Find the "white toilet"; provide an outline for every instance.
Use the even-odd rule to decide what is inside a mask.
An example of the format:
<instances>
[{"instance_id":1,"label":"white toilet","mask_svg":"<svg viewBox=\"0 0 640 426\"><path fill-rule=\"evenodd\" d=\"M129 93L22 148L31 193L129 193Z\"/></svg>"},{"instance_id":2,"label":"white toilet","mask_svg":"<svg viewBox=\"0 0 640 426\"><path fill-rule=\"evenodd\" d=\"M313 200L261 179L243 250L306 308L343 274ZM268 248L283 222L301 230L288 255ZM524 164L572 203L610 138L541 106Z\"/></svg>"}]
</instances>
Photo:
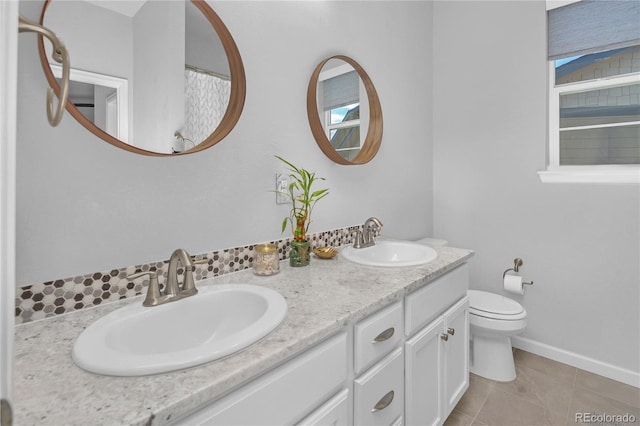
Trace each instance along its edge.
<instances>
[{"instance_id":1,"label":"white toilet","mask_svg":"<svg viewBox=\"0 0 640 426\"><path fill-rule=\"evenodd\" d=\"M470 371L475 374L492 380L504 382L511 381L516 378L516 374L510 337L521 333L527 327L526 310L517 302L507 297L485 291L467 290L470 301ZM415 241L433 247L442 247L448 244L447 240L432 238L423 238Z\"/></svg>"},{"instance_id":2,"label":"white toilet","mask_svg":"<svg viewBox=\"0 0 640 426\"><path fill-rule=\"evenodd\" d=\"M500 295L484 291L468 290L468 294L470 301L470 371L475 374L492 380L504 382L516 379L516 374L510 337L521 333L526 327L526 311L518 302Z\"/></svg>"}]
</instances>

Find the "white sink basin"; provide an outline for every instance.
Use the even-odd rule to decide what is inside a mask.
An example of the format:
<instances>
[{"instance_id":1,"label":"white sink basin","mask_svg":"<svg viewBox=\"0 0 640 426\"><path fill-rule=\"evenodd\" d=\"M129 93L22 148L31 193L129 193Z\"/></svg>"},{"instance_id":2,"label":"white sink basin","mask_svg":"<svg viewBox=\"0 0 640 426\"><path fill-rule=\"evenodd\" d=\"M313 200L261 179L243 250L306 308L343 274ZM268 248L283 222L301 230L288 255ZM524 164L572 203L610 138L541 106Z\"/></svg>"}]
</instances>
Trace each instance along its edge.
<instances>
[{"instance_id":1,"label":"white sink basin","mask_svg":"<svg viewBox=\"0 0 640 426\"><path fill-rule=\"evenodd\" d=\"M341 255L346 259L352 262L368 266L391 267L402 267L422 265L430 262L436 259L438 255L434 249L428 246L408 241L397 241L377 240L374 246L358 249L348 246L341 249Z\"/></svg>"},{"instance_id":2,"label":"white sink basin","mask_svg":"<svg viewBox=\"0 0 640 426\"><path fill-rule=\"evenodd\" d=\"M94 373L119 376L139 376L172 371L205 363L229 355L254 343L274 330L286 316L287 304L284 298L274 290L252 285L233 284L202 286L196 295L155 307L143 307L142 302L132 304L112 312L96 321L84 330L75 342L72 352L73 361L80 367Z\"/></svg>"}]
</instances>

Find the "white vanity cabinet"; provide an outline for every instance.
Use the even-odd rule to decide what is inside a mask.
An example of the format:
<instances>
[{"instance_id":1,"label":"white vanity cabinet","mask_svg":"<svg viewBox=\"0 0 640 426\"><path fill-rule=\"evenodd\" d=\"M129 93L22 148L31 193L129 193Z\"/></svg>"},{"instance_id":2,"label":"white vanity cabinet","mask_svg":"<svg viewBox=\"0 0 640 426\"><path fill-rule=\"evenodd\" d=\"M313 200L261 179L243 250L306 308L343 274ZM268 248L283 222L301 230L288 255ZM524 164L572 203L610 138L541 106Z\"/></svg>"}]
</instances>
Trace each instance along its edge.
<instances>
[{"instance_id":1,"label":"white vanity cabinet","mask_svg":"<svg viewBox=\"0 0 640 426\"><path fill-rule=\"evenodd\" d=\"M181 425L368 425L441 425L469 386L468 357L468 266L464 264L354 324L347 325L337 334L212 403L176 422Z\"/></svg>"},{"instance_id":2,"label":"white vanity cabinet","mask_svg":"<svg viewBox=\"0 0 640 426\"><path fill-rule=\"evenodd\" d=\"M307 424L322 421L324 415L327 420L333 417L341 419L339 413L340 407L349 407L349 402L340 406L340 400L329 405L335 397L339 397L347 379L347 332L341 332L322 343L258 378L237 390L186 417L179 420L176 424L183 425L287 425L294 424L315 411L316 416L309 419Z\"/></svg>"},{"instance_id":3,"label":"white vanity cabinet","mask_svg":"<svg viewBox=\"0 0 640 426\"><path fill-rule=\"evenodd\" d=\"M469 305L466 293L468 286L468 266L462 266L437 279L429 285L411 294L406 297L406 326L408 338L405 345L405 378L406 394L405 417L407 425L439 425L444 422L468 387L469 381L468 359L469 333L468 317Z\"/></svg>"}]
</instances>

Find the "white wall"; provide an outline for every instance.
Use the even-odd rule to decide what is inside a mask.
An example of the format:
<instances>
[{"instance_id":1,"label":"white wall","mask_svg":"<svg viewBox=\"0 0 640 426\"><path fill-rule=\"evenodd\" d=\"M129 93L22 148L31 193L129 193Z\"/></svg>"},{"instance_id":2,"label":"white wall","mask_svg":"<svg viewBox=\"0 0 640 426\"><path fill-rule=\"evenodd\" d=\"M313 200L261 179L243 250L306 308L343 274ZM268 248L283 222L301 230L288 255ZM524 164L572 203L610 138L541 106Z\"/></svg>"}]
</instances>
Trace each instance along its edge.
<instances>
[{"instance_id":1,"label":"white wall","mask_svg":"<svg viewBox=\"0 0 640 426\"><path fill-rule=\"evenodd\" d=\"M434 98L434 232L454 245L476 249L476 255L471 264L472 288L501 292L501 274L520 256L524 261L523 276L535 282L523 297L515 296L526 307L529 323L523 337L636 373L640 371L639 261L640 257L640 192L637 185L542 184L535 173L545 167L546 143L546 66L545 3L540 1L450 2L434 2Z\"/></svg>"},{"instance_id":2,"label":"white wall","mask_svg":"<svg viewBox=\"0 0 640 426\"><path fill-rule=\"evenodd\" d=\"M35 37L24 35L19 38L17 209L17 285L23 285L168 258L173 249L184 246L191 254L281 238L280 222L288 213L288 206L274 204L275 172L284 170L272 155L278 154L326 178L331 194L315 207L311 233L363 223L370 216L377 216L384 222L384 235L414 237L431 235L432 190L431 91L431 2L248 2L211 2L234 37L243 58L247 80L247 95L244 110L237 126L227 138L210 149L197 154L173 158L146 157L125 152L94 137L67 115L54 130L47 125L44 107L46 84L37 58ZM327 159L317 146L309 129L306 113L306 92L310 75L318 62L333 54L347 54L364 67L377 88L384 114L384 140L376 159L363 166L339 166ZM38 2L21 2L21 13L35 20L39 14Z\"/></svg>"},{"instance_id":3,"label":"white wall","mask_svg":"<svg viewBox=\"0 0 640 426\"><path fill-rule=\"evenodd\" d=\"M70 0L53 2L49 5L44 21L44 25L50 28L56 28L56 33L63 41L69 51L76 52L71 61L72 68L117 77L131 81L133 77L133 28L131 18L125 16L90 3L85 1L75 1ZM40 1L26 2L22 1L20 7L21 12L24 16L25 11L39 11L42 7ZM20 40L21 44L26 43L30 46L34 36L24 36L29 40ZM32 12L30 17L38 22L40 12ZM82 108L79 110L89 116L90 108ZM133 86L129 84L129 100L133 95ZM132 140L133 126L129 125L129 139ZM51 52L51 43L45 42L46 51ZM133 118L133 109L129 108L129 123ZM70 21L74 21L74 25L65 25ZM52 61L50 52L47 57ZM109 34L108 39L104 34Z\"/></svg>"},{"instance_id":4,"label":"white wall","mask_svg":"<svg viewBox=\"0 0 640 426\"><path fill-rule=\"evenodd\" d=\"M185 8L183 3L175 1L147 2L136 14L133 19L133 53L134 73L133 86L134 100L133 104L134 144L138 147L155 152L171 153L175 141L174 132L183 127L185 120L185 94L184 74L185 52Z\"/></svg>"},{"instance_id":5,"label":"white wall","mask_svg":"<svg viewBox=\"0 0 640 426\"><path fill-rule=\"evenodd\" d=\"M0 2L0 49L3 53L0 57L0 197L0 399L5 400L11 405L13 400L12 375L15 303L15 290L13 286L15 279L15 248L16 234L15 230L16 216L15 206L16 172L16 137L17 71L18 5L14 2Z\"/></svg>"},{"instance_id":6,"label":"white wall","mask_svg":"<svg viewBox=\"0 0 640 426\"><path fill-rule=\"evenodd\" d=\"M131 58L132 54L131 46L132 30L131 19L93 4L83 1L71 1L57 2L53 1L49 6L44 21L44 25L51 28L56 28L56 34L62 39L69 51L82 52L74 57L72 63L73 68L126 78L131 78L132 68ZM30 10L42 8L39 2L27 2L35 4L29 5L23 3L20 7L21 13L28 8ZM63 25L78 16L84 19L74 19L74 25ZM46 42L47 50L50 51L50 43ZM40 14L33 17L37 22ZM108 39L104 34L109 34Z\"/></svg>"},{"instance_id":7,"label":"white wall","mask_svg":"<svg viewBox=\"0 0 640 426\"><path fill-rule=\"evenodd\" d=\"M229 77L230 71L228 61L221 40L204 15L191 2L185 4L186 27L185 36L185 63L197 67L224 75Z\"/></svg>"}]
</instances>

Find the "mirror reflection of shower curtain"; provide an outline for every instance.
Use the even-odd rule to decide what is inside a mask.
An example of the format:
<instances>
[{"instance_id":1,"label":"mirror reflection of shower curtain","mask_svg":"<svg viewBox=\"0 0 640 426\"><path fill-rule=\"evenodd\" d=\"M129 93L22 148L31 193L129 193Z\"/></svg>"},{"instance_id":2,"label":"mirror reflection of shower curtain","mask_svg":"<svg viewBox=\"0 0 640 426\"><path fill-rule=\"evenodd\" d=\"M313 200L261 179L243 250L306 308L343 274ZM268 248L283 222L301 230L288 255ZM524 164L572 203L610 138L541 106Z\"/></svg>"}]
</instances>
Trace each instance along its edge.
<instances>
[{"instance_id":1,"label":"mirror reflection of shower curtain","mask_svg":"<svg viewBox=\"0 0 640 426\"><path fill-rule=\"evenodd\" d=\"M229 102L231 87L230 80L207 73L185 68L185 124L181 135L197 144L208 138L218 126L224 115Z\"/></svg>"}]
</instances>

